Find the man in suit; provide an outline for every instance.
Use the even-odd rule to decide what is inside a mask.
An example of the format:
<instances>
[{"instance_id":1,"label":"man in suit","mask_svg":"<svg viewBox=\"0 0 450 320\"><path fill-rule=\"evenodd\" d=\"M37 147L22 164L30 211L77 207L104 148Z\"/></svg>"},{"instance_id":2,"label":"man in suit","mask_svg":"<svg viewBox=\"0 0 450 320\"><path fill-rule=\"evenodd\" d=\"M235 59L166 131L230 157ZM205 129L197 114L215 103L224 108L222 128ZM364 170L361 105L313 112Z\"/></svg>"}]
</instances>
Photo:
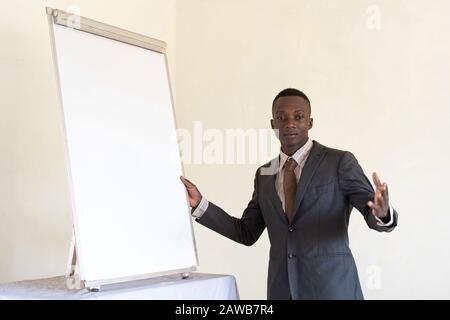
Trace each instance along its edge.
<instances>
[{"instance_id":1,"label":"man in suit","mask_svg":"<svg viewBox=\"0 0 450 320\"><path fill-rule=\"evenodd\" d=\"M357 269L349 245L347 232L350 213L354 207L361 212L369 228L382 232L391 232L397 224L397 212L389 206L388 188L386 183L381 183L376 173L373 174L375 191L352 153L326 147L308 137L308 132L313 126L310 101L304 93L295 89L284 89L273 100L271 125L281 143L281 155L256 170L253 196L241 218L232 217L219 207L205 199L194 184L183 177L180 177L187 190L193 215L199 223L239 243L249 246L256 242L266 227L271 244L267 288L268 299L363 299Z\"/></svg>"}]
</instances>

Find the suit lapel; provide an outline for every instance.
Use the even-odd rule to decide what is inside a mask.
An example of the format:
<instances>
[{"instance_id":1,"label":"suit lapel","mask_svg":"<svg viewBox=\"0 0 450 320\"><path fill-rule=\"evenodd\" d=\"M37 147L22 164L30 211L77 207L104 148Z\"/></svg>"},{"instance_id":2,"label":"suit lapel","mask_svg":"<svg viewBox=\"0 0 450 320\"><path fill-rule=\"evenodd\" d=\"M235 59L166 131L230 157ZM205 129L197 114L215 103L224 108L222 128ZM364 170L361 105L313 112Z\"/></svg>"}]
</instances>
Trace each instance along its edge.
<instances>
[{"instance_id":1,"label":"suit lapel","mask_svg":"<svg viewBox=\"0 0 450 320\"><path fill-rule=\"evenodd\" d=\"M307 190L310 183L318 167L326 153L325 149L322 145L315 141L307 160L303 168L297 188L294 209L294 216L292 220L294 222L300 215L298 210Z\"/></svg>"},{"instance_id":2,"label":"suit lapel","mask_svg":"<svg viewBox=\"0 0 450 320\"><path fill-rule=\"evenodd\" d=\"M286 215L283 210L281 201L278 195L276 188L276 179L279 172L279 166L280 162L279 157L277 157L267 164L268 165L263 166L260 172L261 175L265 176L264 190L264 194L268 195L269 199L268 199L270 203L275 214L280 216L281 219L288 225L288 220Z\"/></svg>"},{"instance_id":3,"label":"suit lapel","mask_svg":"<svg viewBox=\"0 0 450 320\"><path fill-rule=\"evenodd\" d=\"M286 215L282 207L282 204L277 192L275 184L276 184L276 179L277 175L274 175L270 177L270 188L271 186L270 194L272 194L272 201L271 201L275 209L280 216L283 221L287 224L288 224L288 220Z\"/></svg>"}]
</instances>

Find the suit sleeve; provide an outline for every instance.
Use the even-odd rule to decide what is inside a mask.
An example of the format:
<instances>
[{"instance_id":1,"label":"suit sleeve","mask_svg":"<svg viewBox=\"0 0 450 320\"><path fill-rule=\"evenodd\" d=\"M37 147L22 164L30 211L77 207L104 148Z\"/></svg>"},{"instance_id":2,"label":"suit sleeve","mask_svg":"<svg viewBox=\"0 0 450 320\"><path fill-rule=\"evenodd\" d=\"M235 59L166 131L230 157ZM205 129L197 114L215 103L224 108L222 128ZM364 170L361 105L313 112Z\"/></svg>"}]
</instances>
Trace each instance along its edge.
<instances>
[{"instance_id":1,"label":"suit sleeve","mask_svg":"<svg viewBox=\"0 0 450 320\"><path fill-rule=\"evenodd\" d=\"M243 213L241 218L238 218L231 216L222 209L211 202L209 202L208 208L200 218L195 221L210 229L217 232L222 235L243 245L250 246L256 242L266 227L261 211L258 200L258 169L255 176L254 183L254 191L251 199Z\"/></svg>"},{"instance_id":2,"label":"suit sleeve","mask_svg":"<svg viewBox=\"0 0 450 320\"><path fill-rule=\"evenodd\" d=\"M339 184L341 189L351 205L357 209L363 216L369 228L382 232L391 232L397 225L398 215L394 209L389 214L393 215L393 223L387 226L380 225L371 212L371 208L368 206L368 202L374 199L374 190L370 182L363 171L357 160L351 152L345 152L340 161L338 172L339 178Z\"/></svg>"}]
</instances>

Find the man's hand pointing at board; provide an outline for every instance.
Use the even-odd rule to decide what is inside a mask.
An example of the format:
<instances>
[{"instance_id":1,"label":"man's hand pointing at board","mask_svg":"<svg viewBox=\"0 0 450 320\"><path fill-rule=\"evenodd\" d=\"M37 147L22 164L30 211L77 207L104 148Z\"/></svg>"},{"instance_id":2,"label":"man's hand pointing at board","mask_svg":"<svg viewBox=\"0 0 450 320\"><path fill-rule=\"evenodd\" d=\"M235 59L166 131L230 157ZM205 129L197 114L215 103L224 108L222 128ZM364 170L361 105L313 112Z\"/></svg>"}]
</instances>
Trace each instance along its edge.
<instances>
[{"instance_id":1,"label":"man's hand pointing at board","mask_svg":"<svg viewBox=\"0 0 450 320\"><path fill-rule=\"evenodd\" d=\"M181 180L185 186L188 193L189 203L190 207L194 210L199 204L202 198L202 196L197 187L191 182L187 179L185 177L181 176L180 178Z\"/></svg>"}]
</instances>

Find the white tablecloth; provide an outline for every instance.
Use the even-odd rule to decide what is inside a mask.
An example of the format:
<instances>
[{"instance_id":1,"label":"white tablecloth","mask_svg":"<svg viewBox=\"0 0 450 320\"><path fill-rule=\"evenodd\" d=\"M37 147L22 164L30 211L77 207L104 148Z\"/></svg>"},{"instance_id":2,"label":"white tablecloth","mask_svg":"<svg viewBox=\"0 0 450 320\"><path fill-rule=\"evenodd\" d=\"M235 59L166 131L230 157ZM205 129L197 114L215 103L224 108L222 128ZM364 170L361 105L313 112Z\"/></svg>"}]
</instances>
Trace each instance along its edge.
<instances>
[{"instance_id":1,"label":"white tablecloth","mask_svg":"<svg viewBox=\"0 0 450 320\"><path fill-rule=\"evenodd\" d=\"M126 300L130 299L181 300L238 300L239 296L235 278L229 275L219 275L196 273L192 273L188 279L181 279L180 275L174 275L105 286L102 286L100 292L90 292L86 289L80 290L68 290L66 287L65 277L60 277L4 284L0 284L0 299L54 299L58 300L93 299L103 300L116 299L122 299Z\"/></svg>"}]
</instances>

